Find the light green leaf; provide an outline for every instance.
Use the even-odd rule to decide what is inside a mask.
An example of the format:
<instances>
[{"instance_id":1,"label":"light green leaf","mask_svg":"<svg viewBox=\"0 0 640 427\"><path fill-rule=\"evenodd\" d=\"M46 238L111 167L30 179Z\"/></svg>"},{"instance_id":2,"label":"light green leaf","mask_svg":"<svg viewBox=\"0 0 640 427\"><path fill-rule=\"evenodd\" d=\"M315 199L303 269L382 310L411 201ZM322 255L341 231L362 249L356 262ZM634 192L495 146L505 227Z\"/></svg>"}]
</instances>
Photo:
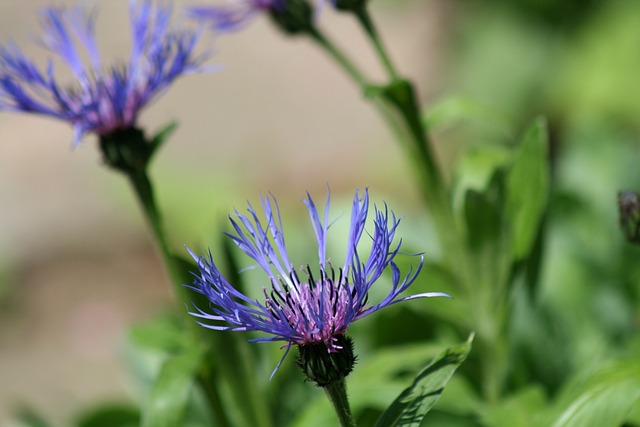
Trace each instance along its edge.
<instances>
[{"instance_id":1,"label":"light green leaf","mask_svg":"<svg viewBox=\"0 0 640 427\"><path fill-rule=\"evenodd\" d=\"M166 315L143 324L135 325L129 329L128 337L131 343L136 347L140 349L144 349L167 352L180 350L188 345L187 335L185 335L183 326L175 316Z\"/></svg>"},{"instance_id":2,"label":"light green leaf","mask_svg":"<svg viewBox=\"0 0 640 427\"><path fill-rule=\"evenodd\" d=\"M382 415L373 427L387 427L404 426L419 427L424 417L440 397L446 385L451 378L455 371L466 358L470 351L473 335L471 335L466 343L448 349L439 355L425 368L419 373L412 385L403 391L400 395Z\"/></svg>"},{"instance_id":3,"label":"light green leaf","mask_svg":"<svg viewBox=\"0 0 640 427\"><path fill-rule=\"evenodd\" d=\"M182 427L185 409L189 401L191 389L194 383L198 368L205 353L204 349L194 344L181 353L173 355L166 360L161 368L146 405L143 409L142 420L142 427Z\"/></svg>"},{"instance_id":4,"label":"light green leaf","mask_svg":"<svg viewBox=\"0 0 640 427\"><path fill-rule=\"evenodd\" d=\"M616 427L623 424L634 406L640 402L640 360L636 359L613 362L595 372L584 381L577 381L564 393L559 405L562 409L559 414L553 418L552 427Z\"/></svg>"},{"instance_id":5,"label":"light green leaf","mask_svg":"<svg viewBox=\"0 0 640 427\"><path fill-rule=\"evenodd\" d=\"M537 427L542 425L538 418L546 406L546 400L544 390L539 386L530 386L511 395L504 399L489 406L483 411L482 418L483 425L490 427Z\"/></svg>"},{"instance_id":6,"label":"light green leaf","mask_svg":"<svg viewBox=\"0 0 640 427\"><path fill-rule=\"evenodd\" d=\"M515 156L514 163L507 176L506 185L506 208L507 216L510 220L512 253L514 260L519 260L527 256L534 243L542 217L547 205L549 193L549 169L547 157L548 141L546 120L538 118L526 133L519 149Z\"/></svg>"},{"instance_id":7,"label":"light green leaf","mask_svg":"<svg viewBox=\"0 0 640 427\"><path fill-rule=\"evenodd\" d=\"M490 107L477 102L470 98L459 96L451 96L438 103L427 112L423 113L423 121L429 130L440 130L444 128L448 128L464 122L474 122L488 129L494 130L497 133L509 138L513 133L512 127L508 118Z\"/></svg>"},{"instance_id":8,"label":"light green leaf","mask_svg":"<svg viewBox=\"0 0 640 427\"><path fill-rule=\"evenodd\" d=\"M458 211L462 205L463 207L464 198L468 190L474 190L481 193L487 191L493 177L498 169L502 168L511 160L512 150L503 145L495 144L484 144L472 147L464 152L456 172L456 183L454 193L454 205Z\"/></svg>"}]
</instances>

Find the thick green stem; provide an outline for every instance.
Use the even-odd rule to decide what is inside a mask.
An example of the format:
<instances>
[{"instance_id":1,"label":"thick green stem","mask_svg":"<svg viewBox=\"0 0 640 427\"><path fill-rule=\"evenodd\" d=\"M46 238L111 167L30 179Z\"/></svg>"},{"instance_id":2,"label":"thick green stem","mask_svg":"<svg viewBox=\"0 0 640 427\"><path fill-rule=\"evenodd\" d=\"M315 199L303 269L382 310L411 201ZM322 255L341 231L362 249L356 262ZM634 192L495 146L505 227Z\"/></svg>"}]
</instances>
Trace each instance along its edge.
<instances>
[{"instance_id":1,"label":"thick green stem","mask_svg":"<svg viewBox=\"0 0 640 427\"><path fill-rule=\"evenodd\" d=\"M345 378L339 381L325 386L324 389L337 414L341 427L357 427L351 413L347 396Z\"/></svg>"}]
</instances>

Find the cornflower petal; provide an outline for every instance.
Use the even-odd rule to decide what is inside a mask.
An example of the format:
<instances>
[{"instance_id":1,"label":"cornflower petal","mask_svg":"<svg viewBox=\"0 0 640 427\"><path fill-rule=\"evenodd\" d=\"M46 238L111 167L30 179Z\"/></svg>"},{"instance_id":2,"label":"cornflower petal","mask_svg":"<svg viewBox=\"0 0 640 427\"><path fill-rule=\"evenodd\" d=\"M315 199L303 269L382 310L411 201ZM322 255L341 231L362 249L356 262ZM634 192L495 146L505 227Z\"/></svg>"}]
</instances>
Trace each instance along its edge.
<instances>
[{"instance_id":1,"label":"cornflower petal","mask_svg":"<svg viewBox=\"0 0 640 427\"><path fill-rule=\"evenodd\" d=\"M257 212L248 203L248 216L235 211L235 216L229 218L236 233L226 233L238 247L264 270L272 287L263 289L264 301L260 302L239 292L219 272L210 251L207 257L200 257L188 250L197 263L199 272L194 272L194 283L185 286L206 296L210 303L208 310L197 307L190 314L197 318L197 322L210 329L233 331L260 331L268 336L249 340L253 342L285 341L286 354L292 345L306 345L323 344L329 353L342 351L342 337L353 322L382 308L403 301L414 299L448 295L436 292L399 297L415 281L423 266L422 256L417 269L411 268L403 278L394 260L402 244L392 245L400 221L385 203L383 211L375 208L374 233L369 235L372 247L368 259L362 262L357 249L364 232L369 207L368 190L361 196L357 190L353 200L346 261L344 266L336 271L329 263L325 263L326 236L329 228L329 196L326 205L324 219L320 220L317 207L308 193L303 201L309 212L310 220L319 249L319 272L315 274L309 264L302 268L307 280L301 280L289 259L284 241L284 231L277 201L273 196L260 197L262 212L266 220L265 226ZM387 296L377 304L369 305L369 290L386 269L391 269L391 288ZM282 359L274 371L281 365Z\"/></svg>"},{"instance_id":2,"label":"cornflower petal","mask_svg":"<svg viewBox=\"0 0 640 427\"><path fill-rule=\"evenodd\" d=\"M318 246L318 253L319 263L321 267L325 268L326 248L326 236L328 228L328 223L327 225L329 211L330 197L330 191L327 197L327 199L324 219L321 223L317 210L309 193L307 191L307 199L303 201L308 208L312 225L315 233Z\"/></svg>"}]
</instances>

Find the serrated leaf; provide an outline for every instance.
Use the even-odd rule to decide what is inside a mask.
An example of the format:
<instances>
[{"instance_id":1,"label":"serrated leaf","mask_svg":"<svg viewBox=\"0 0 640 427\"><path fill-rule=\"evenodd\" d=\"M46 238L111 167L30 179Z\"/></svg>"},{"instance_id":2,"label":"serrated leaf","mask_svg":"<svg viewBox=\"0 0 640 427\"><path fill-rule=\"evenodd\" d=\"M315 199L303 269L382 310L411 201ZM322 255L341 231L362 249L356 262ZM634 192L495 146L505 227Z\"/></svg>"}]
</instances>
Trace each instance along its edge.
<instances>
[{"instance_id":1,"label":"serrated leaf","mask_svg":"<svg viewBox=\"0 0 640 427\"><path fill-rule=\"evenodd\" d=\"M405 389L377 421L374 427L419 427L423 419L440 397L446 385L454 373L470 352L473 335L471 335L466 343L447 349L439 355L426 367L419 373L411 386Z\"/></svg>"},{"instance_id":2,"label":"serrated leaf","mask_svg":"<svg viewBox=\"0 0 640 427\"><path fill-rule=\"evenodd\" d=\"M196 379L197 372L205 352L203 348L193 344L183 352L169 357L164 363L154 384L148 401L143 410L142 427L182 427L185 409L189 401L191 389Z\"/></svg>"},{"instance_id":3,"label":"serrated leaf","mask_svg":"<svg viewBox=\"0 0 640 427\"><path fill-rule=\"evenodd\" d=\"M547 206L549 191L549 167L547 158L548 144L547 125L544 119L538 118L526 133L519 149L515 156L514 163L507 175L506 182L506 213L510 221L512 254L514 260L520 260L527 256L533 246L541 220Z\"/></svg>"}]
</instances>

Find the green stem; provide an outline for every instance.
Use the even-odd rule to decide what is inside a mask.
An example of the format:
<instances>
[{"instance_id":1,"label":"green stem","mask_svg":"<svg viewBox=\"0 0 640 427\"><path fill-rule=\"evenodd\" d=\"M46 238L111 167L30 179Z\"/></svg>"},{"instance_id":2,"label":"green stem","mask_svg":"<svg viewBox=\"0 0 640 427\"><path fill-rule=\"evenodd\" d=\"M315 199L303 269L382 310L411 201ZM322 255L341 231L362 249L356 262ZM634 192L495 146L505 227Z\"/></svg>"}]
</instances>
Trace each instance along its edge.
<instances>
[{"instance_id":1,"label":"green stem","mask_svg":"<svg viewBox=\"0 0 640 427\"><path fill-rule=\"evenodd\" d=\"M399 76L384 46L381 38L379 35L367 9L366 4L353 11L371 41L384 67L392 81L398 80Z\"/></svg>"},{"instance_id":2,"label":"green stem","mask_svg":"<svg viewBox=\"0 0 640 427\"><path fill-rule=\"evenodd\" d=\"M203 364L202 368L198 375L198 381L207 398L208 403L215 421L213 425L223 427L231 427L232 425L229 419L227 418L225 409L220 397L217 387L214 386L213 375L208 364Z\"/></svg>"},{"instance_id":3,"label":"green stem","mask_svg":"<svg viewBox=\"0 0 640 427\"><path fill-rule=\"evenodd\" d=\"M325 386L324 389L337 414L341 427L356 427L356 424L352 417L347 396L345 378L335 383Z\"/></svg>"},{"instance_id":4,"label":"green stem","mask_svg":"<svg viewBox=\"0 0 640 427\"><path fill-rule=\"evenodd\" d=\"M381 91L369 83L357 66L333 43L317 29L313 29L307 34L331 57L359 87L365 93L370 92L374 103L399 139L409 144L410 158L418 161L418 172L427 182L426 196L434 192L441 182L439 169L432 153L431 145L421 119L420 111L413 87L408 81L399 79L385 87Z\"/></svg>"},{"instance_id":5,"label":"green stem","mask_svg":"<svg viewBox=\"0 0 640 427\"><path fill-rule=\"evenodd\" d=\"M385 86L377 87L369 83L346 56L325 38L314 35L314 39L327 51L363 91L368 94L399 141L403 146L414 172L418 179L422 195L432 216L441 245L444 263L454 273L469 301L478 301L481 292L475 286L479 279L477 269L474 263L474 254L467 249L465 229L457 222L450 198L450 192L433 152L433 146L422 118L421 110L415 90L411 82L400 77L365 6L352 10L370 40L391 81ZM476 313L475 323L489 323L478 333L478 338L487 342L487 350L482 361L485 394L493 399L499 396L504 369L505 351L493 337L494 332L501 329L502 321L493 311L492 298L489 298L488 305L481 309L482 314L471 308L471 313Z\"/></svg>"},{"instance_id":6,"label":"green stem","mask_svg":"<svg viewBox=\"0 0 640 427\"><path fill-rule=\"evenodd\" d=\"M146 218L151 228L153 235L161 254L164 263L168 271L172 283L180 300L183 300L184 293L178 268L176 266L165 235L162 227L161 218L154 198L152 186L147 174L145 170L138 170L128 173L127 175Z\"/></svg>"},{"instance_id":7,"label":"green stem","mask_svg":"<svg viewBox=\"0 0 640 427\"><path fill-rule=\"evenodd\" d=\"M186 290L182 285L182 277L180 267L176 263L168 244L162 225L161 217L155 202L152 185L145 169L130 171L126 173L143 210L145 216L151 228L155 240L159 248L164 263L167 269L178 300L183 303L190 303ZM231 425L224 409L218 389L213 384L213 373L204 366L198 374L198 380L206 396L215 419L215 426L230 427ZM198 334L197 325L189 318L185 324L190 325L189 330L191 334ZM184 316L189 317L185 311L181 310Z\"/></svg>"},{"instance_id":8,"label":"green stem","mask_svg":"<svg viewBox=\"0 0 640 427\"><path fill-rule=\"evenodd\" d=\"M343 54L341 50L322 33L317 29L313 28L308 32L309 36L323 48L338 64L359 87L365 89L368 85L366 79L362 73L353 62L350 61L347 56Z\"/></svg>"}]
</instances>

